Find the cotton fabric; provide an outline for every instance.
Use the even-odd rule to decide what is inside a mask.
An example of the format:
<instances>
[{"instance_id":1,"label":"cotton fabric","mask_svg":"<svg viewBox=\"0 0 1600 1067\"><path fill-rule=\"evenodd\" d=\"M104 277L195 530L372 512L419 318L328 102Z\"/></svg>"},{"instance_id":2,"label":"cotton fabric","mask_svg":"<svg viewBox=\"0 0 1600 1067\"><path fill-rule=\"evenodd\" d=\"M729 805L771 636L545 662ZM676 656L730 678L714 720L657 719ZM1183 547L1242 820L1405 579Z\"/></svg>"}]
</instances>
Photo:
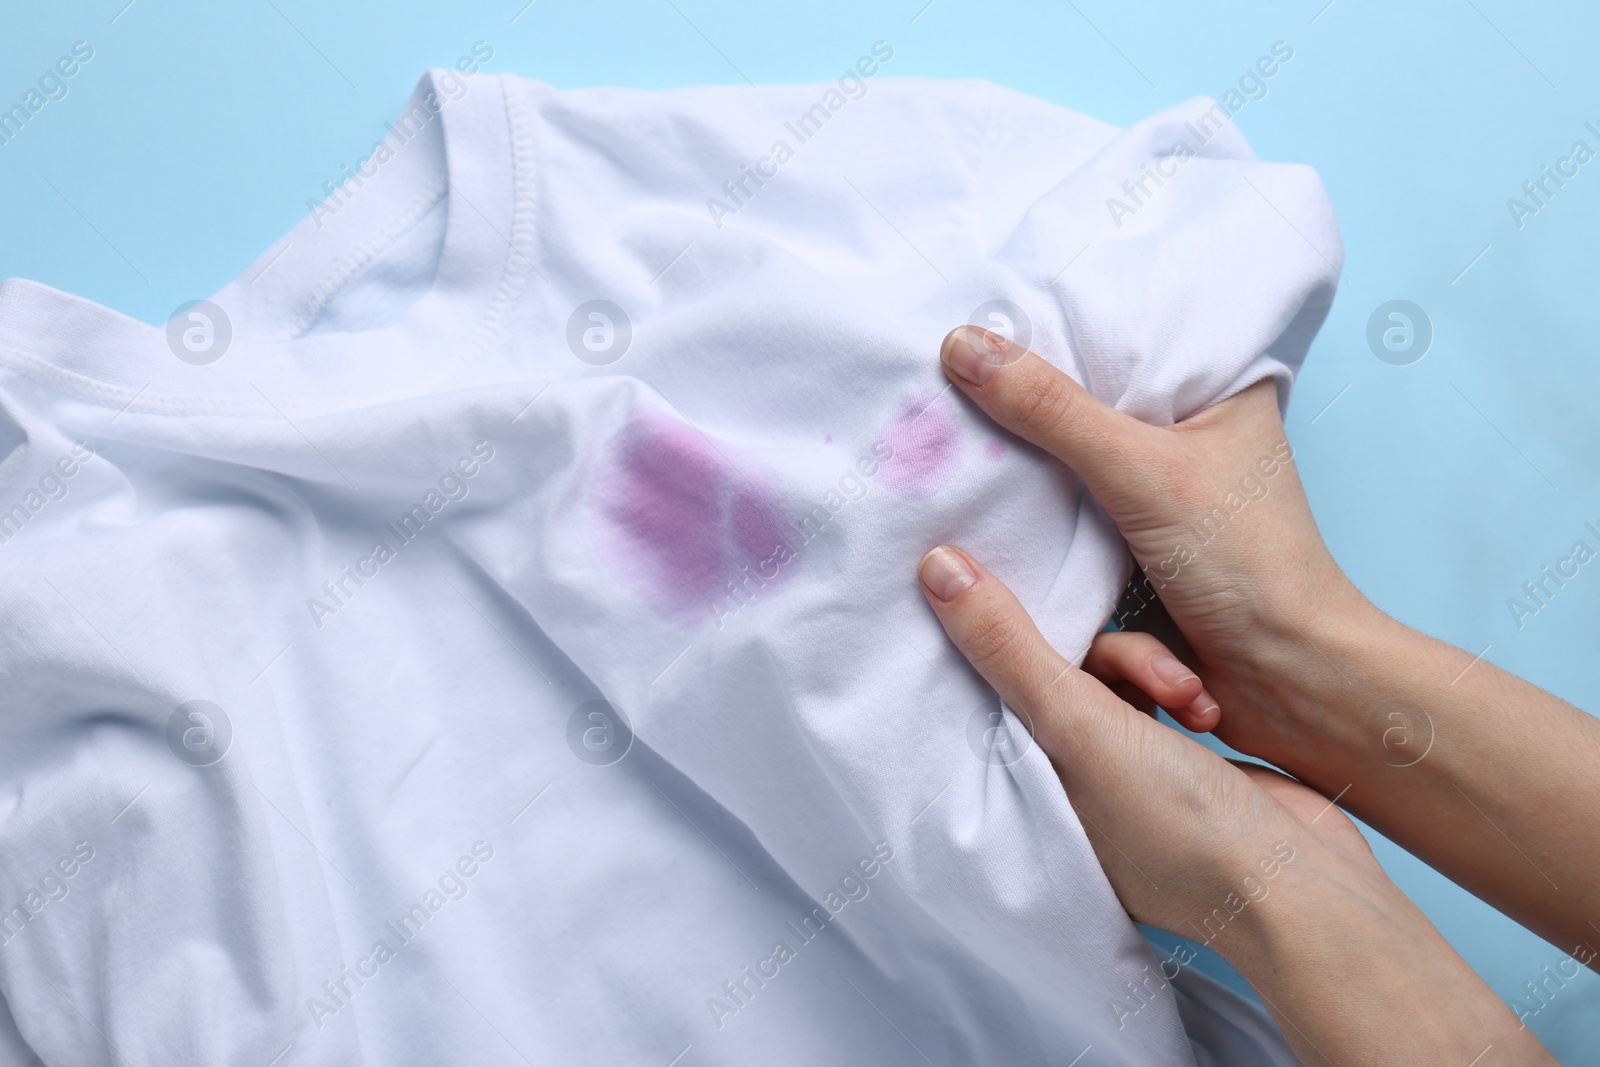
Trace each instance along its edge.
<instances>
[{"instance_id":1,"label":"cotton fabric","mask_svg":"<svg viewBox=\"0 0 1600 1067\"><path fill-rule=\"evenodd\" d=\"M0 286L0 650L8 744L0 750L0 904L19 905L0 937L0 978L19 1062L303 1063L1195 1063L1171 989L1126 1020L1114 1008L1153 957L1113 894L1047 760L948 644L917 590L914 563L934 543L960 542L1008 581L1057 647L1079 660L1127 581L1126 549L1071 473L997 429L947 386L936 357L942 335L968 319L1009 330L1125 412L1166 424L1266 377L1287 388L1331 299L1341 251L1327 196L1308 168L1259 163L1218 106L1194 100L1123 131L989 84L887 78L880 49L873 75L819 86L565 91L511 76L430 73L372 161L209 303L159 328L25 280ZM1260 1063L1293 1062L1264 1026L1252 1044ZM1252 1011L1209 986L1200 1001L1247 1021Z\"/></svg>"}]
</instances>

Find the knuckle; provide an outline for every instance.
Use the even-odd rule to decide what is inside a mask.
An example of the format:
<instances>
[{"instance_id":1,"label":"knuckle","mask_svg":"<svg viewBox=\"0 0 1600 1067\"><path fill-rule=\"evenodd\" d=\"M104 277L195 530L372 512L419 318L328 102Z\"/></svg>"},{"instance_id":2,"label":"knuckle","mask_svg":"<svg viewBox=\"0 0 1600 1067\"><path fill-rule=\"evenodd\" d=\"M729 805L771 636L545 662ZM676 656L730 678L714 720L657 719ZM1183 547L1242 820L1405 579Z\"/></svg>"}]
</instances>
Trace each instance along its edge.
<instances>
[{"instance_id":1,"label":"knuckle","mask_svg":"<svg viewBox=\"0 0 1600 1067\"><path fill-rule=\"evenodd\" d=\"M1014 660L1019 653L1024 635L1022 628L1002 611L990 609L981 612L969 622L963 635L963 648L970 661L976 666L1002 666Z\"/></svg>"},{"instance_id":2,"label":"knuckle","mask_svg":"<svg viewBox=\"0 0 1600 1067\"><path fill-rule=\"evenodd\" d=\"M1069 423L1080 401L1080 392L1076 385L1061 372L1052 368L1032 370L1022 375L1016 386L1013 408L1013 413L1017 428L1027 436L1046 436L1060 426Z\"/></svg>"}]
</instances>

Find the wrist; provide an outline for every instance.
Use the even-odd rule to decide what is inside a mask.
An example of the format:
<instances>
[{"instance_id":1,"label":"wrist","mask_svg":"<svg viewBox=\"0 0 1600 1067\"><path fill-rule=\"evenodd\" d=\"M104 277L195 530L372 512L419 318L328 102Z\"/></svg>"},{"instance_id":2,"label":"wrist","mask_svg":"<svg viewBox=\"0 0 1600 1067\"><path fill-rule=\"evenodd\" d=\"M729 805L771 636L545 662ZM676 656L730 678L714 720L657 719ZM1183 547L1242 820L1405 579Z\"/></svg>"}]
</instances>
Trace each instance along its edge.
<instances>
[{"instance_id":1,"label":"wrist","mask_svg":"<svg viewBox=\"0 0 1600 1067\"><path fill-rule=\"evenodd\" d=\"M1218 951L1251 980L1296 969L1327 954L1331 946L1345 941L1358 932L1357 942L1409 933L1389 928L1400 922L1410 903L1379 869L1361 872L1358 865L1340 859L1314 837L1302 834L1290 849L1291 861L1285 864L1271 894L1261 900L1240 928L1240 937Z\"/></svg>"},{"instance_id":2,"label":"wrist","mask_svg":"<svg viewBox=\"0 0 1600 1067\"><path fill-rule=\"evenodd\" d=\"M1361 859L1303 838L1295 862L1287 864L1270 897L1261 900L1232 942L1216 946L1257 991L1304 1062L1355 1062L1375 1064L1470 1061L1491 1043L1530 1063L1552 1063L1533 1037L1370 858Z\"/></svg>"},{"instance_id":3,"label":"wrist","mask_svg":"<svg viewBox=\"0 0 1600 1067\"><path fill-rule=\"evenodd\" d=\"M1378 609L1347 581L1302 601L1302 607L1277 611L1263 627L1266 637L1253 648L1248 669L1257 691L1250 695L1253 706L1270 709L1275 743L1272 762L1300 776L1355 761L1365 765L1375 758L1401 766L1432 738L1426 723L1419 721L1417 711L1401 699L1405 674L1415 667L1416 641L1425 639Z\"/></svg>"}]
</instances>

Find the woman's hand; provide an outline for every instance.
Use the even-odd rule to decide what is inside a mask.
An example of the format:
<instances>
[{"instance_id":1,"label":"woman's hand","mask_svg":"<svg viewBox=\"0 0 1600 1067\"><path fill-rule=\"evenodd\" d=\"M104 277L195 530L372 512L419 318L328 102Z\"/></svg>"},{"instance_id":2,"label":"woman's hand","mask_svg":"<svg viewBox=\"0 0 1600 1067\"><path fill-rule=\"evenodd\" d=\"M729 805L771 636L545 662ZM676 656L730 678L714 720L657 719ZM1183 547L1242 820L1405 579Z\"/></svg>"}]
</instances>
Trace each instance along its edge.
<instances>
[{"instance_id":1,"label":"woman's hand","mask_svg":"<svg viewBox=\"0 0 1600 1067\"><path fill-rule=\"evenodd\" d=\"M1190 648L1190 660L1221 707L1219 720L1197 718L1204 705L1176 717L1192 728L1214 721L1216 735L1238 751L1265 759L1332 798L1463 886L1547 938L1574 959L1600 970L1600 852L1593 843L1600 812L1600 721L1471 655L1410 630L1377 611L1341 572L1319 536L1287 445L1272 384L1262 382L1174 426L1153 427L1108 407L1043 359L977 327L960 327L945 339L941 355L951 381L1001 425L1057 457L1079 474L1116 525Z\"/></svg>"},{"instance_id":2,"label":"woman's hand","mask_svg":"<svg viewBox=\"0 0 1600 1067\"><path fill-rule=\"evenodd\" d=\"M1475 1062L1488 1047L1502 1050L1489 1064L1554 1062L1382 872L1355 825L1319 794L1267 768L1235 765L1129 705L1050 647L1008 588L956 547L928 552L919 569L924 592L952 641L1026 723L1053 764L1120 901L1132 917L1208 944L1234 963L1260 993L1303 1062L1376 1064ZM1165 647L1146 635L1100 636L1085 663L1108 683L1126 686L1202 725L1209 720L1192 709L1205 689L1200 679L1171 672Z\"/></svg>"},{"instance_id":3,"label":"woman's hand","mask_svg":"<svg viewBox=\"0 0 1600 1067\"><path fill-rule=\"evenodd\" d=\"M1168 650L1148 634L1102 634L1092 646L1082 671L1050 646L1008 588L958 548L940 547L927 554L920 569L924 591L953 642L1028 726L1053 763L1119 898L1134 919L1190 936L1230 897L1243 898L1257 882L1276 877L1285 864L1329 866L1370 879L1385 879L1359 831L1322 796L1267 768L1233 764L1120 699L1101 680L1136 690L1152 703L1177 708L1190 721L1206 721L1190 709L1204 686L1191 672L1165 674Z\"/></svg>"},{"instance_id":4,"label":"woman's hand","mask_svg":"<svg viewBox=\"0 0 1600 1067\"><path fill-rule=\"evenodd\" d=\"M994 333L970 326L953 330L943 344L941 356L951 381L999 424L1058 458L1079 474L1128 542L1133 555L1192 649L1195 665L1203 669L1209 689L1226 710L1216 731L1228 745L1287 767L1305 755L1304 737L1319 725L1296 718L1316 711L1303 705L1286 708L1273 683L1287 671L1328 670L1305 652L1319 630L1334 619L1361 619L1375 612L1333 562L1316 528L1285 435L1272 382L1262 382L1176 426L1153 427L1105 405L1051 364Z\"/></svg>"}]
</instances>

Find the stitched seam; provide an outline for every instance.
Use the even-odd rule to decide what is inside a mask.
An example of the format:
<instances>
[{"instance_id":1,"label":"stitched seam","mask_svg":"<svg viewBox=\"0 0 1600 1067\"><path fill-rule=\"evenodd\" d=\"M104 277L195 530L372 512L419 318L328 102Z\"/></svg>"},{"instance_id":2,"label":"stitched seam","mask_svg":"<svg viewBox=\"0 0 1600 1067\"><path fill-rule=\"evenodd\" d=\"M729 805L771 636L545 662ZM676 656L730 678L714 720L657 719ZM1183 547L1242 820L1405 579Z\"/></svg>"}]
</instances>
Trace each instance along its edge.
<instances>
[{"instance_id":1,"label":"stitched seam","mask_svg":"<svg viewBox=\"0 0 1600 1067\"><path fill-rule=\"evenodd\" d=\"M292 340L302 335L325 309L328 301L408 230L416 225L447 189L447 182L441 181L431 185L409 203L392 224L370 238L353 252L339 258L323 280L312 287L301 302L303 309L285 323L285 340Z\"/></svg>"}]
</instances>

